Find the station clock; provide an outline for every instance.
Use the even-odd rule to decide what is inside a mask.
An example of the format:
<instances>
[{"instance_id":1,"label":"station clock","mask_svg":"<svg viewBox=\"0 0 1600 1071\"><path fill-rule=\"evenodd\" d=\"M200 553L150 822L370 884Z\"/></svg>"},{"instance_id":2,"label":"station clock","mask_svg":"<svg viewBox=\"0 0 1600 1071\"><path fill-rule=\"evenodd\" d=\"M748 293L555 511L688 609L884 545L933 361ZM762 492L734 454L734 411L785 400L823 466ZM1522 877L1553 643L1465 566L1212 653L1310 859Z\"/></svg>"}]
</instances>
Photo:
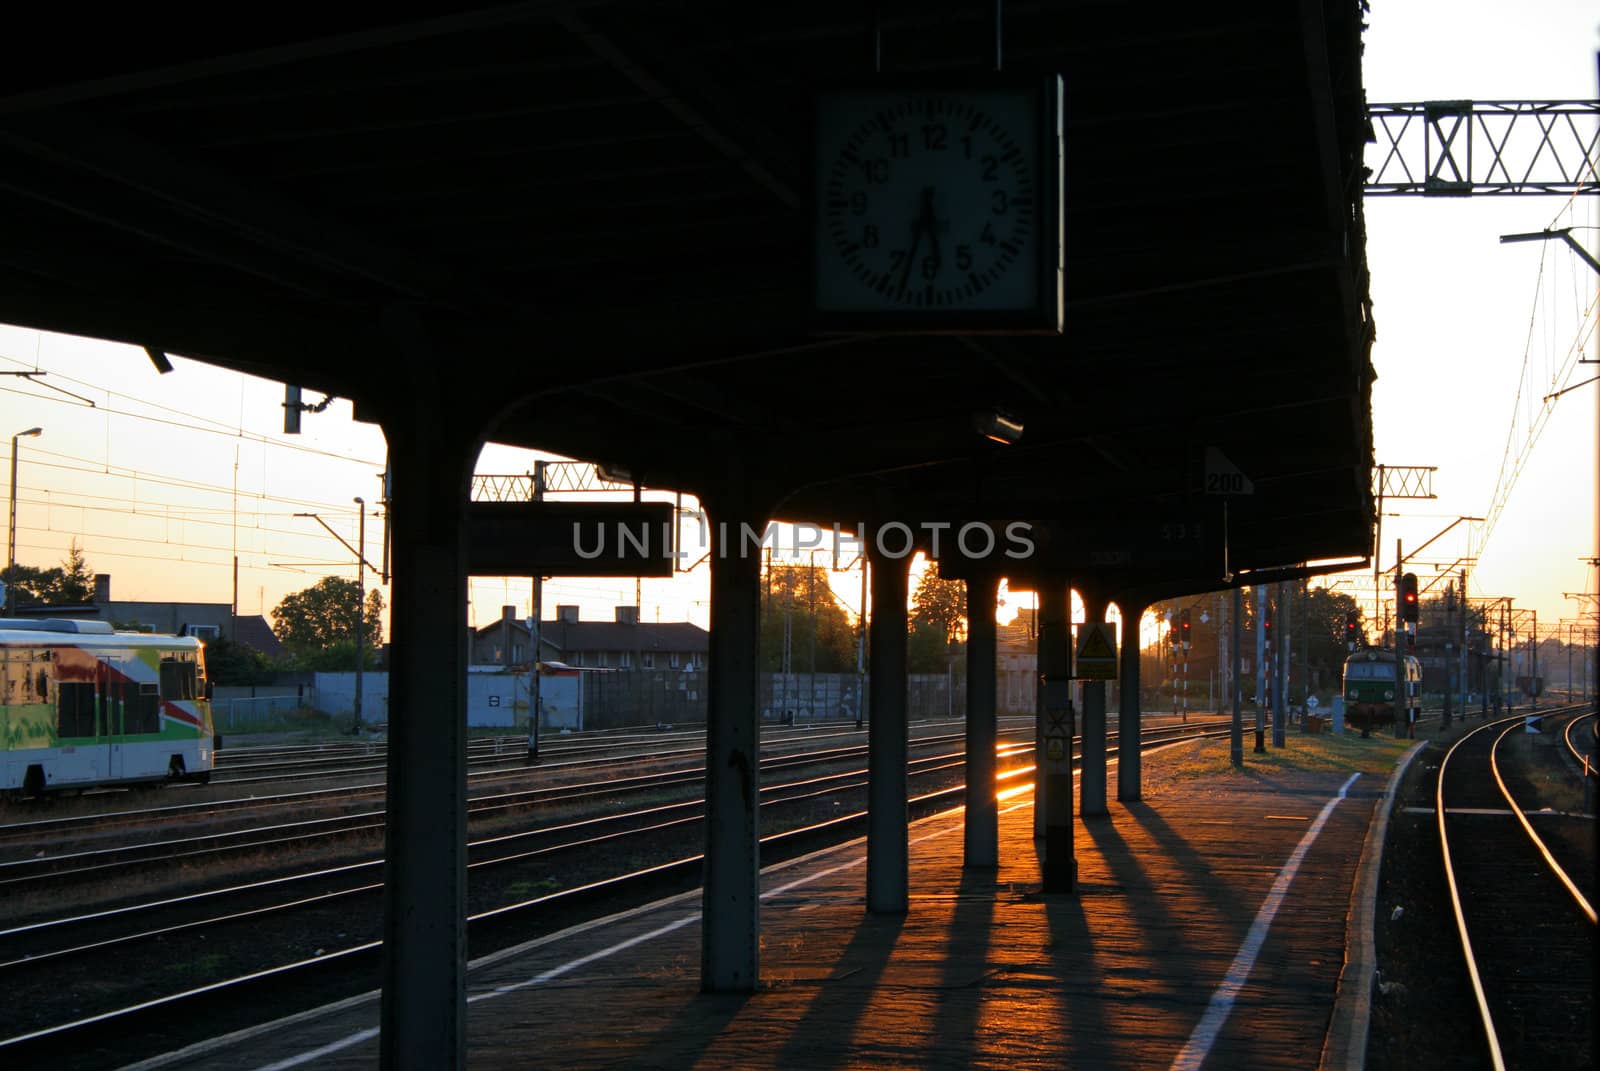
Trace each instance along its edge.
<instances>
[{"instance_id":1,"label":"station clock","mask_svg":"<svg viewBox=\"0 0 1600 1071\"><path fill-rule=\"evenodd\" d=\"M1060 332L1062 319L1061 81L1055 77L1023 84L969 84L955 89L920 84L831 91L817 97L814 151L814 249L815 307L822 329L930 332Z\"/></svg>"}]
</instances>

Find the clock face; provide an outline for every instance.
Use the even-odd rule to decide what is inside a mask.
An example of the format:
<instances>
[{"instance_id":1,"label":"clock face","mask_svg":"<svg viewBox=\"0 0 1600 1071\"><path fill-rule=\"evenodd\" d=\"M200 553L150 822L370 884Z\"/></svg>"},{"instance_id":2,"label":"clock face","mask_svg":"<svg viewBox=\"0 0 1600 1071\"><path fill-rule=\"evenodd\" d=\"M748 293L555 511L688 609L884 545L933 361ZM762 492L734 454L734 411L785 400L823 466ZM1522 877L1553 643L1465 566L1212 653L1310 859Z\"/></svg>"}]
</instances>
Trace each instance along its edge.
<instances>
[{"instance_id":1,"label":"clock face","mask_svg":"<svg viewBox=\"0 0 1600 1071\"><path fill-rule=\"evenodd\" d=\"M818 98L815 253L818 309L848 314L895 310L947 314L1055 310L1059 251L1059 187L1053 160L1041 161L1042 146L1055 146L1039 132L1045 117L1037 88L966 91L866 91Z\"/></svg>"}]
</instances>

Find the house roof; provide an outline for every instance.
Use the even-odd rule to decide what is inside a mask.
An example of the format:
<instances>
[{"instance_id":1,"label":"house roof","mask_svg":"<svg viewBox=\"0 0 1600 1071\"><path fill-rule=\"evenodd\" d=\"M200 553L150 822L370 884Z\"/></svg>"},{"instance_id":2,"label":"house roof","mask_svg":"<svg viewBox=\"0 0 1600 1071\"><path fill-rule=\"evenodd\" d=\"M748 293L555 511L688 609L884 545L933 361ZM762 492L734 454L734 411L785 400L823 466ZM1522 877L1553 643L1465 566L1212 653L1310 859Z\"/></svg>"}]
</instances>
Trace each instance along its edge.
<instances>
[{"instance_id":1,"label":"house roof","mask_svg":"<svg viewBox=\"0 0 1600 1071\"><path fill-rule=\"evenodd\" d=\"M233 638L234 642L246 645L271 658L279 658L285 653L285 649L263 616L259 615L240 615L233 619Z\"/></svg>"},{"instance_id":2,"label":"house roof","mask_svg":"<svg viewBox=\"0 0 1600 1071\"><path fill-rule=\"evenodd\" d=\"M671 622L641 623L634 625L603 621L568 623L548 621L542 625L541 636L550 636L565 652L608 651L651 651L701 653L709 650L709 632L689 622Z\"/></svg>"}]
</instances>

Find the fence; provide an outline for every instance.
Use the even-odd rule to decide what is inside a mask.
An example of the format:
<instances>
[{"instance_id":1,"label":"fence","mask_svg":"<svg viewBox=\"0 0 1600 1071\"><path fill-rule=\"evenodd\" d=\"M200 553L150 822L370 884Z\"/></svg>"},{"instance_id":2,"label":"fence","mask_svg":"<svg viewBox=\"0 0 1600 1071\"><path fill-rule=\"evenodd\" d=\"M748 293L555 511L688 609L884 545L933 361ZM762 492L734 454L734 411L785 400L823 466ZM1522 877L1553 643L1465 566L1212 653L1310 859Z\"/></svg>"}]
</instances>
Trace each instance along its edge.
<instances>
[{"instance_id":1,"label":"fence","mask_svg":"<svg viewBox=\"0 0 1600 1071\"><path fill-rule=\"evenodd\" d=\"M239 697L213 702L213 720L219 729L260 722L295 711L302 707L303 702L297 694L249 697Z\"/></svg>"},{"instance_id":2,"label":"fence","mask_svg":"<svg viewBox=\"0 0 1600 1071\"><path fill-rule=\"evenodd\" d=\"M703 722L706 718L706 674L665 670L635 670L583 675L583 728L600 729L668 723ZM791 674L771 673L760 676L758 698L762 721L801 724L812 722L856 719L862 710L866 678L855 674ZM911 718L960 717L965 709L965 668L958 666L943 674L913 674L908 677L908 713Z\"/></svg>"}]
</instances>

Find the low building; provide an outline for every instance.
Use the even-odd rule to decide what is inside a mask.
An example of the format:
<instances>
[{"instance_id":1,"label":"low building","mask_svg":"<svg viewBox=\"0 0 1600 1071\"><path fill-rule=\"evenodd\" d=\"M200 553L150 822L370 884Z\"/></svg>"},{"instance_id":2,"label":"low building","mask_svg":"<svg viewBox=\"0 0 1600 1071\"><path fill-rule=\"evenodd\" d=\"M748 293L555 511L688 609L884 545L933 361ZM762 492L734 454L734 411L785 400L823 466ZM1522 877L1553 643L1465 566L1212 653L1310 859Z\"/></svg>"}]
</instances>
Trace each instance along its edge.
<instances>
[{"instance_id":1,"label":"low building","mask_svg":"<svg viewBox=\"0 0 1600 1071\"><path fill-rule=\"evenodd\" d=\"M231 603L136 601L116 601L111 598L111 575L98 573L95 578L95 597L93 602L75 606L24 606L12 610L16 617L48 617L102 620L116 627L166 634L195 636L203 640L225 639L250 646L273 660L282 657L285 650L262 615L233 615Z\"/></svg>"},{"instance_id":2,"label":"low building","mask_svg":"<svg viewBox=\"0 0 1600 1071\"><path fill-rule=\"evenodd\" d=\"M636 606L617 606L613 621L582 621L577 605L560 605L555 618L541 622L539 662L561 662L573 668L671 670L688 673L705 672L709 649L709 632L690 622L640 622ZM470 665L520 666L531 663L532 637L531 620L514 617L515 607L505 606L500 620L466 631Z\"/></svg>"},{"instance_id":3,"label":"low building","mask_svg":"<svg viewBox=\"0 0 1600 1071\"><path fill-rule=\"evenodd\" d=\"M478 628L467 628L468 658L469 665L480 666L526 667L533 661L559 661L562 657L561 651L548 634L540 636L540 655L538 659L532 659L532 631L530 621L515 617L515 606L503 606L501 620Z\"/></svg>"},{"instance_id":4,"label":"low building","mask_svg":"<svg viewBox=\"0 0 1600 1071\"><path fill-rule=\"evenodd\" d=\"M709 649L709 632L690 622L640 622L637 606L617 606L613 621L582 621L576 605L558 605L556 620L543 622L540 639L549 641L560 653L557 657L568 665L581 668L637 669L691 673L705 671Z\"/></svg>"}]
</instances>

